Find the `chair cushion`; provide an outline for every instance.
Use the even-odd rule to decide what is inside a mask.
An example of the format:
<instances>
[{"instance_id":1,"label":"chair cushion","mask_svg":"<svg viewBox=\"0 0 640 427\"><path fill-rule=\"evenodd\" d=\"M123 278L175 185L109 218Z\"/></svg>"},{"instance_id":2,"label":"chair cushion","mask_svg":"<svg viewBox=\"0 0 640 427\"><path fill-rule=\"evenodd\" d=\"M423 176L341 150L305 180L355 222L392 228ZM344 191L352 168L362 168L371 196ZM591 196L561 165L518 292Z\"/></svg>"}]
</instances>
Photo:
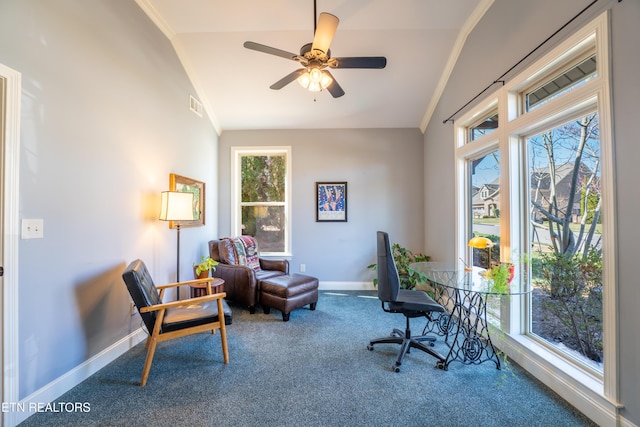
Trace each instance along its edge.
<instances>
[{"instance_id":1,"label":"chair cushion","mask_svg":"<svg viewBox=\"0 0 640 427\"><path fill-rule=\"evenodd\" d=\"M184 307L168 308L163 319L162 331L163 333L218 321L218 317L217 300L194 304ZM225 300L222 300L225 322L226 326L232 324L232 312Z\"/></svg>"},{"instance_id":2,"label":"chair cushion","mask_svg":"<svg viewBox=\"0 0 640 427\"><path fill-rule=\"evenodd\" d=\"M246 266L255 270L260 270L258 243L252 236L239 236L241 237L229 238L221 238L218 245L219 252L221 260L228 264Z\"/></svg>"},{"instance_id":3,"label":"chair cushion","mask_svg":"<svg viewBox=\"0 0 640 427\"><path fill-rule=\"evenodd\" d=\"M300 274L293 274L289 275L281 275L260 281L260 289L263 295L268 294L287 299L302 294L318 290L319 282L317 278Z\"/></svg>"},{"instance_id":4,"label":"chair cushion","mask_svg":"<svg viewBox=\"0 0 640 427\"><path fill-rule=\"evenodd\" d=\"M444 308L430 297L423 291L400 289L396 300L388 303L391 311L398 312L403 312L412 311L416 313L417 316L427 312L444 312Z\"/></svg>"},{"instance_id":5,"label":"chair cushion","mask_svg":"<svg viewBox=\"0 0 640 427\"><path fill-rule=\"evenodd\" d=\"M133 301L138 309L149 306L160 304L162 302L148 270L142 260L138 259L129 264L123 273L122 276ZM155 324L156 312L140 313L148 330L152 331Z\"/></svg>"}]
</instances>

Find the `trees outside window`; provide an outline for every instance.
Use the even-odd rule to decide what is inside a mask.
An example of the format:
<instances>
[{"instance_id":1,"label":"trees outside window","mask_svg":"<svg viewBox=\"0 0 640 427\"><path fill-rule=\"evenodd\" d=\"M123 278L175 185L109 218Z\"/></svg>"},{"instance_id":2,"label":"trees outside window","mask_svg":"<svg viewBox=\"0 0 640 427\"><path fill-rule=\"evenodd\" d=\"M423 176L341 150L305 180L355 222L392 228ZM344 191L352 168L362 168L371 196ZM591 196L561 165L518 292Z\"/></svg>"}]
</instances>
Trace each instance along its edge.
<instances>
[{"instance_id":1,"label":"trees outside window","mask_svg":"<svg viewBox=\"0 0 640 427\"><path fill-rule=\"evenodd\" d=\"M531 283L533 288L532 309L532 332L552 344L577 353L591 361L600 363L602 359L602 246L601 208L600 145L598 119L598 113L592 113L536 135L527 139L530 204L530 217L532 273Z\"/></svg>"},{"instance_id":2,"label":"trees outside window","mask_svg":"<svg viewBox=\"0 0 640 427\"><path fill-rule=\"evenodd\" d=\"M609 320L615 318L616 285L615 274L615 212L607 39L607 15L602 15L552 50L455 121L457 194L463 195L457 205L457 258L462 259L465 264L483 268L488 263L466 245L472 235L483 235L493 240L492 261L514 263L516 275L511 285L528 292L525 297L502 298L493 312L495 324L515 339L504 344L516 352L525 347L539 356L538 364L550 363L554 369L567 365L566 372L587 384L595 378L602 382L605 394L615 394L615 371L616 323Z\"/></svg>"},{"instance_id":3,"label":"trees outside window","mask_svg":"<svg viewBox=\"0 0 640 427\"><path fill-rule=\"evenodd\" d=\"M280 148L238 148L233 148L234 166L234 187L232 209L232 226L236 235L250 235L256 238L261 254L287 254L289 250L289 201L290 151L288 147Z\"/></svg>"}]
</instances>

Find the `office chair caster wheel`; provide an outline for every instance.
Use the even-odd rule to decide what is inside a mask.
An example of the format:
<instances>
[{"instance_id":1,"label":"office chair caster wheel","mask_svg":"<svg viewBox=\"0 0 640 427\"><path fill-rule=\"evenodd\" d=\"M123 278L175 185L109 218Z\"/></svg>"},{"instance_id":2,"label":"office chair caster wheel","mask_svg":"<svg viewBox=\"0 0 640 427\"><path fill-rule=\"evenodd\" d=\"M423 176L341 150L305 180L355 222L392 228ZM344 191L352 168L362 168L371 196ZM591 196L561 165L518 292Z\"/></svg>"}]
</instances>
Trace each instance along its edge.
<instances>
[{"instance_id":1,"label":"office chair caster wheel","mask_svg":"<svg viewBox=\"0 0 640 427\"><path fill-rule=\"evenodd\" d=\"M393 372L397 372L396 373L400 372L400 365L399 365L396 363L394 363L391 368Z\"/></svg>"},{"instance_id":2,"label":"office chair caster wheel","mask_svg":"<svg viewBox=\"0 0 640 427\"><path fill-rule=\"evenodd\" d=\"M368 346L367 344L367 348L369 351L373 351L374 347L373 349L373 345L369 344Z\"/></svg>"}]
</instances>

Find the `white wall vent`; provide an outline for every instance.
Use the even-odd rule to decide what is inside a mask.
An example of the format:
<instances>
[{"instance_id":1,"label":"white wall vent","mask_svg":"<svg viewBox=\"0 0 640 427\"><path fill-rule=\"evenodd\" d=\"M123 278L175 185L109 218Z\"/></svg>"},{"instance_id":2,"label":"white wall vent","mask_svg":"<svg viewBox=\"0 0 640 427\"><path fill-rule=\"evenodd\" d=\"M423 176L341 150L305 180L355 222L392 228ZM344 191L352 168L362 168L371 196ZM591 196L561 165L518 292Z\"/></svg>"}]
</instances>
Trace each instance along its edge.
<instances>
[{"instance_id":1,"label":"white wall vent","mask_svg":"<svg viewBox=\"0 0 640 427\"><path fill-rule=\"evenodd\" d=\"M196 99L191 95L190 96L190 109L196 114L201 117L203 116L203 106L201 102Z\"/></svg>"}]
</instances>

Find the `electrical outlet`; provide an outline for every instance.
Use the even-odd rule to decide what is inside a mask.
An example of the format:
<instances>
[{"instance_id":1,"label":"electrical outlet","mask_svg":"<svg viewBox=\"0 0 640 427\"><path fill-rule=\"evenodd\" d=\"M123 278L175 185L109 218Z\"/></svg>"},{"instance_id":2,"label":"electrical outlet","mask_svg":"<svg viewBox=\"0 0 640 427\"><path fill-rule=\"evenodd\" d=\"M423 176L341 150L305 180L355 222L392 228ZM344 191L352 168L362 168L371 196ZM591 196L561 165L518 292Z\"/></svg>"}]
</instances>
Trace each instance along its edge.
<instances>
[{"instance_id":1,"label":"electrical outlet","mask_svg":"<svg viewBox=\"0 0 640 427\"><path fill-rule=\"evenodd\" d=\"M26 239L43 238L43 219L22 219L21 228L21 238Z\"/></svg>"},{"instance_id":2,"label":"electrical outlet","mask_svg":"<svg viewBox=\"0 0 640 427\"><path fill-rule=\"evenodd\" d=\"M304 264L300 264L300 272L305 272L306 270L306 265Z\"/></svg>"},{"instance_id":3,"label":"electrical outlet","mask_svg":"<svg viewBox=\"0 0 640 427\"><path fill-rule=\"evenodd\" d=\"M134 316L136 313L136 309L135 304L132 300L130 303L130 308L129 312L130 316Z\"/></svg>"}]
</instances>

